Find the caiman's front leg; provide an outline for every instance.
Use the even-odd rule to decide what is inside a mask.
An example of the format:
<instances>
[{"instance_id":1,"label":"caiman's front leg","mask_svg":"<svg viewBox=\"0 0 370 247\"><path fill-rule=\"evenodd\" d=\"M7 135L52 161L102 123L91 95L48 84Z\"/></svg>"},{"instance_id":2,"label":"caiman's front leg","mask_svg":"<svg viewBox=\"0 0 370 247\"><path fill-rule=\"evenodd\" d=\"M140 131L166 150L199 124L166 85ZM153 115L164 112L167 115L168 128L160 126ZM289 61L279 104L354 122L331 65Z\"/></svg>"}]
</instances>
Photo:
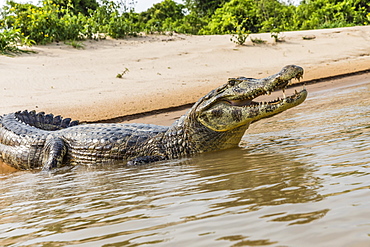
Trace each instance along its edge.
<instances>
[{"instance_id":1,"label":"caiman's front leg","mask_svg":"<svg viewBox=\"0 0 370 247\"><path fill-rule=\"evenodd\" d=\"M50 136L49 136L46 141L43 150L43 161L42 159L43 166L42 170L44 171L48 171L52 168L56 168L61 166L64 157L67 152L67 148L64 142L61 138Z\"/></svg>"}]
</instances>

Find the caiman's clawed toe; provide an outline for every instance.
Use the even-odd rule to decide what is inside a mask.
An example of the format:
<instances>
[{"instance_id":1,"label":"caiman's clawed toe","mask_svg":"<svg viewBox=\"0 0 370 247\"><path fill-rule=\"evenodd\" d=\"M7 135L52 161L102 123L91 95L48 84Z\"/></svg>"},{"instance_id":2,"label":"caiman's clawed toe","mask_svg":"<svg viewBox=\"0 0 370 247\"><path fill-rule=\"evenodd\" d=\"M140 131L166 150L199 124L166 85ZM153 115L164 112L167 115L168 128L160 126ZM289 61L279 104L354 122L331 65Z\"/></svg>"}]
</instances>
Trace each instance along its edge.
<instances>
[{"instance_id":1,"label":"caiman's clawed toe","mask_svg":"<svg viewBox=\"0 0 370 247\"><path fill-rule=\"evenodd\" d=\"M303 75L303 68L293 65L287 65L279 73L262 79L257 79L242 77L229 79L228 83L212 91L197 101L190 110L170 127L141 124L81 124L68 118L30 111L11 113L0 117L0 159L18 169L25 169L42 168L46 170L66 164L93 164L115 160L127 160L129 164L134 165L181 157L193 154L224 149L237 146L241 138L250 124L263 118L270 117L297 105L303 102L307 96L307 91L304 89L289 96L285 96L285 89L293 79L301 79ZM283 90L283 98L279 98L266 102L259 102L257 97L268 94L277 90Z\"/></svg>"}]
</instances>

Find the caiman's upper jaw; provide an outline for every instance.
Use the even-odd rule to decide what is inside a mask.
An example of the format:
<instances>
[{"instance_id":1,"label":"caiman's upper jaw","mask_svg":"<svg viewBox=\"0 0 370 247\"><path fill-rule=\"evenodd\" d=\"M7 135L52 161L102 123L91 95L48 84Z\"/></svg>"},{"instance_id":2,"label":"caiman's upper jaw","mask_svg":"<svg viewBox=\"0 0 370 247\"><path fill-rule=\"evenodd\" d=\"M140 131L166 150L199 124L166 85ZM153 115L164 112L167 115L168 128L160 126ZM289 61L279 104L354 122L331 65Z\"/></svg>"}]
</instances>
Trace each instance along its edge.
<instances>
[{"instance_id":1,"label":"caiman's upper jaw","mask_svg":"<svg viewBox=\"0 0 370 247\"><path fill-rule=\"evenodd\" d=\"M257 106L263 104L272 104L279 103L281 100L278 98L272 101L266 102L260 102L252 101L256 98L260 96L268 94L269 95L274 91L279 90L277 89L282 89L284 99L286 98L285 93L285 91L286 87L290 85L292 79L297 79L299 82L302 77L303 79L303 70L299 70L297 73L292 76L279 76L273 80L279 80L277 81L279 82L268 86L264 88L253 90L253 92L247 95L241 95L230 97L225 97L223 100L231 105L236 106L244 107L249 106ZM299 93L296 90L295 95ZM294 95L293 95L290 97L294 97ZM282 73L284 70L283 68Z\"/></svg>"},{"instance_id":2,"label":"caiman's upper jaw","mask_svg":"<svg viewBox=\"0 0 370 247\"><path fill-rule=\"evenodd\" d=\"M303 71L304 70L300 71L294 76L289 79L282 80L284 79L281 78L277 80L281 80L282 83L279 83L275 88L274 87L272 91L267 91L268 95L269 94L273 91L276 91L278 89L283 89L284 92L285 88L291 84L292 79L296 79L296 80L300 81L301 78L303 78Z\"/></svg>"}]
</instances>

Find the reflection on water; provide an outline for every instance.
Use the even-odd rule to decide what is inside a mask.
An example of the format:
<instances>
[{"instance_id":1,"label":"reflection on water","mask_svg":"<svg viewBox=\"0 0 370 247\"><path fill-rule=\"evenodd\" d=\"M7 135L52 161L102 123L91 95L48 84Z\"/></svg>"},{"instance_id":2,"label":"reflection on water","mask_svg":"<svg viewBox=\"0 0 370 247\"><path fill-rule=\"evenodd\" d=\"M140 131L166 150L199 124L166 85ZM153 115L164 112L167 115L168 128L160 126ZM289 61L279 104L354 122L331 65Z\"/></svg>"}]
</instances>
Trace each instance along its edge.
<instances>
[{"instance_id":1,"label":"reflection on water","mask_svg":"<svg viewBox=\"0 0 370 247\"><path fill-rule=\"evenodd\" d=\"M305 104L275 117L255 124L243 139L240 148L205 154L191 158L139 167L127 167L122 163L103 166L67 168L50 174L22 172L0 174L0 246L7 246L165 246L370 246L370 104L369 83L363 83L356 86L344 87L329 91L322 90L312 94Z\"/></svg>"}]
</instances>

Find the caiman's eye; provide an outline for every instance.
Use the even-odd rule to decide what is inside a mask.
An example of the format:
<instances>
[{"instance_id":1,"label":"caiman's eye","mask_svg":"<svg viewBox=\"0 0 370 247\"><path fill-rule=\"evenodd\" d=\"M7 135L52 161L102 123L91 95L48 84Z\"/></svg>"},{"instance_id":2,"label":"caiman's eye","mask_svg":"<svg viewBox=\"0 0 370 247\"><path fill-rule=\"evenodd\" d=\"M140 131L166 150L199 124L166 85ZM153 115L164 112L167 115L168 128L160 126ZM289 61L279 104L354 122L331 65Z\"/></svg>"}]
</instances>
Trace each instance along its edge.
<instances>
[{"instance_id":1,"label":"caiman's eye","mask_svg":"<svg viewBox=\"0 0 370 247\"><path fill-rule=\"evenodd\" d=\"M235 85L236 81L236 79L234 78L229 78L228 81L228 85L233 86Z\"/></svg>"},{"instance_id":2,"label":"caiman's eye","mask_svg":"<svg viewBox=\"0 0 370 247\"><path fill-rule=\"evenodd\" d=\"M233 86L241 82L246 78L243 77L240 77L236 78L228 78L228 84L229 86Z\"/></svg>"}]
</instances>

